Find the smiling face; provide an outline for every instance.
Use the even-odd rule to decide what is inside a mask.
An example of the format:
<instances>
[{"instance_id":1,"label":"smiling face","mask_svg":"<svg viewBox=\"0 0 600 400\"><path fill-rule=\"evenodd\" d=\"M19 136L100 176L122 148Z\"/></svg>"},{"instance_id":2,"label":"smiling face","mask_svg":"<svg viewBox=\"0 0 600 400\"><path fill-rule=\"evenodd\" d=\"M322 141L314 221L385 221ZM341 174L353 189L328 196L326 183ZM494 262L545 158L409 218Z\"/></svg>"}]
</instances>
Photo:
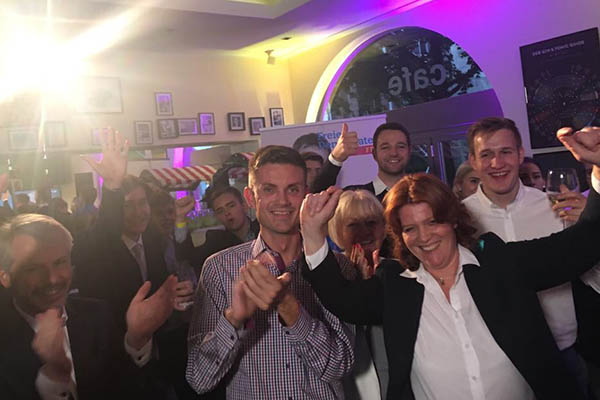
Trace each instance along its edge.
<instances>
[{"instance_id":1,"label":"smiling face","mask_svg":"<svg viewBox=\"0 0 600 400\"><path fill-rule=\"evenodd\" d=\"M458 259L458 252L456 235L451 224L447 223L439 223L435 220L432 209L427 203L422 202L420 203L407 204L401 207L398 212L398 216L402 227L402 239L405 245L412 254L420 260L428 271L442 270L452 265L453 262Z\"/></svg>"},{"instance_id":2,"label":"smiling face","mask_svg":"<svg viewBox=\"0 0 600 400\"><path fill-rule=\"evenodd\" d=\"M123 233L127 236L135 240L145 231L150 220L151 212L145 190L142 186L138 186L125 195L125 198L123 210L124 215L123 226Z\"/></svg>"},{"instance_id":3,"label":"smiling face","mask_svg":"<svg viewBox=\"0 0 600 400\"><path fill-rule=\"evenodd\" d=\"M252 186L245 189L244 195L249 205L256 210L257 219L260 225L261 235L293 235L298 234L299 226L299 210L306 193L306 179L304 170L300 167L292 164L268 163L260 167L251 181Z\"/></svg>"},{"instance_id":4,"label":"smiling face","mask_svg":"<svg viewBox=\"0 0 600 400\"><path fill-rule=\"evenodd\" d=\"M383 130L379 135L377 141L377 145L373 152L373 156L378 165L379 171L392 176L402 175L409 161L410 151L407 138L404 132L397 130Z\"/></svg>"},{"instance_id":5,"label":"smiling face","mask_svg":"<svg viewBox=\"0 0 600 400\"><path fill-rule=\"evenodd\" d=\"M10 244L13 262L7 273L3 273L1 279L2 284L9 289L20 308L31 316L53 307L62 307L65 303L71 282L72 272L70 258L71 242L65 233L57 229L56 234L49 236L41 242L29 235L23 234L16 235Z\"/></svg>"},{"instance_id":6,"label":"smiling face","mask_svg":"<svg viewBox=\"0 0 600 400\"><path fill-rule=\"evenodd\" d=\"M507 129L501 129L492 133L482 132L476 135L474 139L474 152L469 155L470 163L481 179L482 190L491 201L503 207L511 203L515 198L519 188L519 167L523 160L524 154L522 147L518 146L513 133Z\"/></svg>"}]
</instances>

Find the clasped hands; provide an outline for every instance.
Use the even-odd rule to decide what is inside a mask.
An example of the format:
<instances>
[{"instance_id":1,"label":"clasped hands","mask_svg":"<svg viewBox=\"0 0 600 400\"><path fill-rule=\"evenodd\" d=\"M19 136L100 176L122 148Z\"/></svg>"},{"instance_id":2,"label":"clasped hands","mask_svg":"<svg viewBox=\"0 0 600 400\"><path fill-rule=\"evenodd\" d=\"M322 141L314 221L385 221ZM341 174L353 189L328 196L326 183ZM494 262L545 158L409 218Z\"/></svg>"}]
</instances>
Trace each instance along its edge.
<instances>
[{"instance_id":1,"label":"clasped hands","mask_svg":"<svg viewBox=\"0 0 600 400\"><path fill-rule=\"evenodd\" d=\"M255 260L251 260L240 268L239 275L234 284L233 289L231 307L227 308L224 313L226 319L237 329L241 329L254 314L259 309L266 311L270 309L275 309L286 326L292 326L298 319L300 312L299 303L289 289L289 284L291 280L291 274L286 272L279 276L274 276L265 265L274 261L268 253L264 252Z\"/></svg>"}]
</instances>

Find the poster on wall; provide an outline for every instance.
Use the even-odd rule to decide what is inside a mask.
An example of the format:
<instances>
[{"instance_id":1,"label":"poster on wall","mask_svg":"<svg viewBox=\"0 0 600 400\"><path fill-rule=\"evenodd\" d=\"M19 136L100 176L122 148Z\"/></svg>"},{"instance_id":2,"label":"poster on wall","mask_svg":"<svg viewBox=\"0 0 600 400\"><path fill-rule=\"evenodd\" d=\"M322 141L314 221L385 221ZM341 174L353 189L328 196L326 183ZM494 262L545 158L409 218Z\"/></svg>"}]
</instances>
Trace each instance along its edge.
<instances>
[{"instance_id":1,"label":"poster on wall","mask_svg":"<svg viewBox=\"0 0 600 400\"><path fill-rule=\"evenodd\" d=\"M565 125L578 129L591 125L600 125L600 49L598 27L523 46L520 49L531 143L532 149L561 146L555 135L556 131Z\"/></svg>"},{"instance_id":2,"label":"poster on wall","mask_svg":"<svg viewBox=\"0 0 600 400\"><path fill-rule=\"evenodd\" d=\"M371 154L373 146L372 137L375 130L378 126L386 122L386 114L304 124L267 128L261 129L261 146L272 145L281 145L293 147L300 152L313 152L319 154L322 158L326 158L335 146L341 133L342 124L347 122L349 131L357 131L359 139L359 148L356 154L345 161L342 169L338 177L337 184L342 187L353 184L369 183L377 173L377 165L373 159Z\"/></svg>"}]
</instances>

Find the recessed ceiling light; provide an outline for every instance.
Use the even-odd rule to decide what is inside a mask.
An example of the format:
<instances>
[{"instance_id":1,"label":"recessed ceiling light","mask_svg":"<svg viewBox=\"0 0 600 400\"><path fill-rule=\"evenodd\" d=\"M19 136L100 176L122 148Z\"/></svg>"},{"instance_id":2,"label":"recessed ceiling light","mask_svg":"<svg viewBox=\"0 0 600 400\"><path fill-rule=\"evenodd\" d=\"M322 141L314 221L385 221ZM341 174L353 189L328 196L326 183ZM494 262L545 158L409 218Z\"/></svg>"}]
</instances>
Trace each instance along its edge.
<instances>
[{"instance_id":1,"label":"recessed ceiling light","mask_svg":"<svg viewBox=\"0 0 600 400\"><path fill-rule=\"evenodd\" d=\"M288 36L284 37L281 39L286 41L292 39L292 37Z\"/></svg>"}]
</instances>

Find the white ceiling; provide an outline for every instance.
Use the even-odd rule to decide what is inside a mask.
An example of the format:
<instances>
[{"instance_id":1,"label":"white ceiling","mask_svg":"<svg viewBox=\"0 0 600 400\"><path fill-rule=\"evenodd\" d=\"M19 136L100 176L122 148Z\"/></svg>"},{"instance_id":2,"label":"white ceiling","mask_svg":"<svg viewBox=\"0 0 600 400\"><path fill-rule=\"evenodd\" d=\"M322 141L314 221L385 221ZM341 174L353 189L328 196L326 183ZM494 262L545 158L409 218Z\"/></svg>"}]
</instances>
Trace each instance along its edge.
<instances>
[{"instance_id":1,"label":"white ceiling","mask_svg":"<svg viewBox=\"0 0 600 400\"><path fill-rule=\"evenodd\" d=\"M0 11L5 18L22 18L24 23L37 24L45 20L50 5L55 36L64 39L70 39L88 29L93 25L127 12L135 15L126 28L127 35L116 43L115 47L123 49L164 52L181 52L204 49L233 52L253 56L263 56L266 50L273 49L276 56L284 56L298 53L343 33L349 32L424 2L423 0L192 0L2 0ZM281 40L289 36L290 40Z\"/></svg>"}]
</instances>

